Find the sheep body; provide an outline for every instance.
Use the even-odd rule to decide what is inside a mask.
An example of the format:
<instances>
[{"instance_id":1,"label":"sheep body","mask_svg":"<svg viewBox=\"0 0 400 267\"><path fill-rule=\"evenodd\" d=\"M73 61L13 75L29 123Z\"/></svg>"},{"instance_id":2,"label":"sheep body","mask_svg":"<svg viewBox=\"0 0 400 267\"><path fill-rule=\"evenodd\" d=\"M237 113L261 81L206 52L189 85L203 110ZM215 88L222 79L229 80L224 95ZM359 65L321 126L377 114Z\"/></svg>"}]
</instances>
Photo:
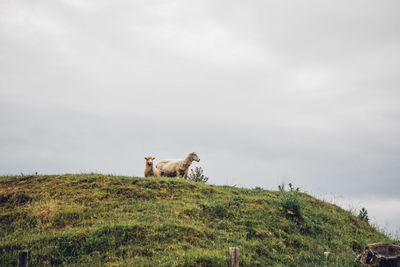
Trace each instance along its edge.
<instances>
[{"instance_id":1,"label":"sheep body","mask_svg":"<svg viewBox=\"0 0 400 267\"><path fill-rule=\"evenodd\" d=\"M199 162L200 160L196 153L192 152L184 159L167 160L163 160L159 162L156 166L156 168L158 171L160 176L175 177L182 177L186 179L187 179L189 168L193 161L195 161Z\"/></svg>"}]
</instances>

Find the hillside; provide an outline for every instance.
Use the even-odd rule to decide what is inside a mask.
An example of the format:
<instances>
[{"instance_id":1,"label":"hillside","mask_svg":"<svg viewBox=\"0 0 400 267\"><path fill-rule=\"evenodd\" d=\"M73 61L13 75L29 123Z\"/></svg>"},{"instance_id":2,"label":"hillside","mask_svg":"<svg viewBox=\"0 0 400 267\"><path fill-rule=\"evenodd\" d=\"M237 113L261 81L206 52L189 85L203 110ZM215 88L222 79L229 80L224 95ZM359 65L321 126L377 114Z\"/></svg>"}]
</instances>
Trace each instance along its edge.
<instances>
[{"instance_id":1,"label":"hillside","mask_svg":"<svg viewBox=\"0 0 400 267\"><path fill-rule=\"evenodd\" d=\"M282 209L280 192L257 189L242 189L234 187L208 185L172 178L144 178L120 177L98 174L65 175L55 176L18 176L0 177L0 262L2 266L16 265L18 249L30 249L30 266L62 265L182 266L227 266L227 247L235 246L240 248L240 262L242 266L269 265L281 265L320 266L325 263L324 251L329 251L330 266L344 266L355 265L354 259L368 242L393 242L363 221L337 206L321 201L303 193L299 194L303 204L301 219L288 217Z\"/></svg>"}]
</instances>

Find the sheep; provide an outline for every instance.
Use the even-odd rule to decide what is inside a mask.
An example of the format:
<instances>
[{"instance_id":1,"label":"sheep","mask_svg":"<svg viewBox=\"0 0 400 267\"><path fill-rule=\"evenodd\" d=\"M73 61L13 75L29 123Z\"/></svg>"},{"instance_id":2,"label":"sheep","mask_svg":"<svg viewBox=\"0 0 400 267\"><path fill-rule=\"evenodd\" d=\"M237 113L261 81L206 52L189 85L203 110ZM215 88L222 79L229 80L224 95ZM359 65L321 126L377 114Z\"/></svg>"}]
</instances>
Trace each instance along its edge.
<instances>
[{"instance_id":1,"label":"sheep","mask_svg":"<svg viewBox=\"0 0 400 267\"><path fill-rule=\"evenodd\" d=\"M144 172L144 176L147 177L152 176L157 177L161 176L159 174L158 168L157 170L153 165L153 162L155 158L156 157L144 157L146 161Z\"/></svg>"},{"instance_id":2,"label":"sheep","mask_svg":"<svg viewBox=\"0 0 400 267\"><path fill-rule=\"evenodd\" d=\"M156 168L161 176L174 177L181 177L185 179L187 179L189 168L193 161L198 161L199 163L200 159L196 153L192 152L192 153L188 154L186 158L185 159L175 160L163 160L159 162L156 166Z\"/></svg>"}]
</instances>

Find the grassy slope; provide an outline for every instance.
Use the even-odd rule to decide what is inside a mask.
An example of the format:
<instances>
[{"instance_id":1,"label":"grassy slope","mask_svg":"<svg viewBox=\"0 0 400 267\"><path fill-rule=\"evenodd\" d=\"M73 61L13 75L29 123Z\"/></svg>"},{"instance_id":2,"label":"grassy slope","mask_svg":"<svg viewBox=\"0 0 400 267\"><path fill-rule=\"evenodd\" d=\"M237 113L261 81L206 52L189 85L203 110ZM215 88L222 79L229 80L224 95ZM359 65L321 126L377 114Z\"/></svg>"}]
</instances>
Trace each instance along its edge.
<instances>
[{"instance_id":1,"label":"grassy slope","mask_svg":"<svg viewBox=\"0 0 400 267\"><path fill-rule=\"evenodd\" d=\"M217 265L226 266L228 246L240 247L240 262L242 266L269 265L282 265L319 266L324 264L323 251L330 251L331 266L354 265L354 258L368 242L393 242L370 226L343 209L303 194L304 204L303 214L304 220L298 223L286 218L279 208L280 193L274 191L241 189L236 187L206 185L178 179L118 177L98 174L83 175L0 177L0 262L2 266L16 265L17 250L27 248L31 251L30 266L56 264L101 265L177 265L200 266Z\"/></svg>"}]
</instances>

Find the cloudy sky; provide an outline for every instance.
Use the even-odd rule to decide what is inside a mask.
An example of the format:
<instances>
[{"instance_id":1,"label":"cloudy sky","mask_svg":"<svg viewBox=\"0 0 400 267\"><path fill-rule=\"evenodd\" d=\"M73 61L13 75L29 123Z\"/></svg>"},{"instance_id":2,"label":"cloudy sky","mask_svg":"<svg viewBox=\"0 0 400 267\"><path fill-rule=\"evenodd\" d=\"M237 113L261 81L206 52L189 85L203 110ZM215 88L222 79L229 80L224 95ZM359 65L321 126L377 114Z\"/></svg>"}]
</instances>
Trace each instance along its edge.
<instances>
[{"instance_id":1,"label":"cloudy sky","mask_svg":"<svg viewBox=\"0 0 400 267\"><path fill-rule=\"evenodd\" d=\"M201 166L210 178L210 183L276 189L278 184L291 182L307 192L355 210L365 206L376 223L390 232L400 231L400 5L397 1L190 1L50 0L46 1L0 0L0 175L38 172L46 174L93 172L143 176L144 156L155 156L156 160L168 158L180 158L195 150L202 160L194 166Z\"/></svg>"}]
</instances>

